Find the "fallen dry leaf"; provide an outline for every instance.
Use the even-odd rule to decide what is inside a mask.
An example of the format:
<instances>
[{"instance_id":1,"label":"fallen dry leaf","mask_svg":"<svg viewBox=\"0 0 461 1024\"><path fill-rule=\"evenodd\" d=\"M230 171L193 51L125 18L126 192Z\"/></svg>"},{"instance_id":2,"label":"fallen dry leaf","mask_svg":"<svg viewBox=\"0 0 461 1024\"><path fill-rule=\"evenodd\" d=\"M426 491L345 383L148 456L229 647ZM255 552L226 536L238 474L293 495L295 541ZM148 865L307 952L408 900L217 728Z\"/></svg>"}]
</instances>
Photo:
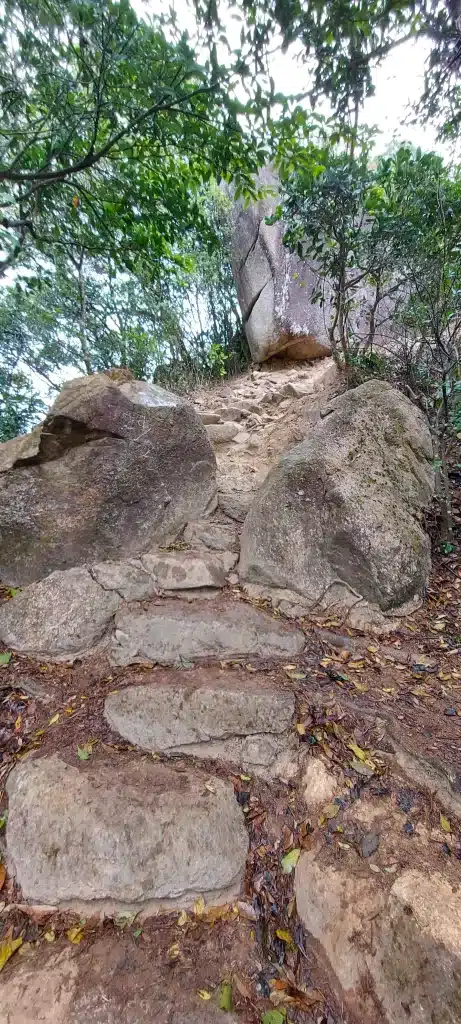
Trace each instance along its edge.
<instances>
[{"instance_id":1,"label":"fallen dry leaf","mask_svg":"<svg viewBox=\"0 0 461 1024\"><path fill-rule=\"evenodd\" d=\"M71 927L66 933L66 938L73 944L79 944L83 940L84 936L84 928L82 924Z\"/></svg>"},{"instance_id":2,"label":"fallen dry leaf","mask_svg":"<svg viewBox=\"0 0 461 1024\"><path fill-rule=\"evenodd\" d=\"M22 936L15 939L12 938L12 932L10 931L8 935L0 942L0 971L1 971L10 958L18 948L22 945L23 941Z\"/></svg>"}]
</instances>

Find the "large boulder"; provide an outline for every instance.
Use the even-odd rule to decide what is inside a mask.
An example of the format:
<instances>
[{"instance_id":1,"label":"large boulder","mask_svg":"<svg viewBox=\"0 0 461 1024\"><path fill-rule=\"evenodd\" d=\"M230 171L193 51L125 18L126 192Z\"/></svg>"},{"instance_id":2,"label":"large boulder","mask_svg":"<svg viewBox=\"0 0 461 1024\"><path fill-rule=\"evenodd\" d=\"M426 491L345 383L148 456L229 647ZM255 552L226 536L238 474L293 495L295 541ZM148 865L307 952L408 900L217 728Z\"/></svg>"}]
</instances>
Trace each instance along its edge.
<instances>
[{"instance_id":1,"label":"large boulder","mask_svg":"<svg viewBox=\"0 0 461 1024\"><path fill-rule=\"evenodd\" d=\"M9 810L7 834L8 862L27 901L78 908L83 904L98 909L154 909L174 904L190 906L198 895L219 904L238 894L249 844L243 818L230 782L195 772L176 772L173 768L151 762L118 758L117 763L95 756L91 762L68 763L56 755L21 762L8 779Z\"/></svg>"},{"instance_id":2,"label":"large boulder","mask_svg":"<svg viewBox=\"0 0 461 1024\"><path fill-rule=\"evenodd\" d=\"M277 203L277 178L268 167L260 174L257 184L273 192L257 203L247 206L242 202L235 203L232 230L232 267L247 338L254 361L260 363L279 353L295 359L310 359L327 355L330 351L324 313L320 305L313 303L312 296L319 284L313 267L289 252L283 244L284 226L281 221L271 225L266 224L266 218L272 214Z\"/></svg>"},{"instance_id":3,"label":"large boulder","mask_svg":"<svg viewBox=\"0 0 461 1024\"><path fill-rule=\"evenodd\" d=\"M65 385L42 425L26 436L0 445L0 577L9 584L23 584L36 581L56 569L64 569L93 561L133 557L162 541L203 511L215 494L215 458L204 427L195 411L178 397L158 387L137 380L100 374L71 381Z\"/></svg>"},{"instance_id":4,"label":"large boulder","mask_svg":"<svg viewBox=\"0 0 461 1024\"><path fill-rule=\"evenodd\" d=\"M323 847L302 853L296 869L295 889L297 910L308 933L317 941L323 958L332 970L338 995L350 1011L353 1019L372 1024L400 1024L407 1020L417 1024L456 1024L461 1018L461 995L459 981L461 966L461 898L458 884L425 864L424 870L408 868L401 871L392 883L381 869L371 877L363 862L338 856L335 864L326 861L327 855Z\"/></svg>"},{"instance_id":5,"label":"large boulder","mask_svg":"<svg viewBox=\"0 0 461 1024\"><path fill-rule=\"evenodd\" d=\"M264 482L247 515L242 533L240 576L255 584L284 589L302 596L309 610L356 606L381 613L393 613L424 592L430 566L430 543L422 523L423 512L432 498L434 483L431 436L425 416L402 394L383 381L370 381L332 401L304 441L284 454Z\"/></svg>"}]
</instances>

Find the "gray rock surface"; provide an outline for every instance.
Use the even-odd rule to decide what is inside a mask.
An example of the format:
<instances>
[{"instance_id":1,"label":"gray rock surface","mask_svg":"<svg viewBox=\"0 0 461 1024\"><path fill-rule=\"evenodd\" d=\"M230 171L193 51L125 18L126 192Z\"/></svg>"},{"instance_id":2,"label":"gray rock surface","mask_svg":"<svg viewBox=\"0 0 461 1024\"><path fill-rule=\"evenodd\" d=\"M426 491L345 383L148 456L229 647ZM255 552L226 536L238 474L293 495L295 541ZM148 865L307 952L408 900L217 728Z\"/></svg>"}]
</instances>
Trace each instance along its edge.
<instances>
[{"instance_id":1,"label":"gray rock surface","mask_svg":"<svg viewBox=\"0 0 461 1024\"><path fill-rule=\"evenodd\" d=\"M126 601L145 600L157 594L157 587L154 579L145 569L140 560L132 559L119 562L103 562L91 567L91 574L94 580L106 590L115 591Z\"/></svg>"},{"instance_id":2,"label":"gray rock surface","mask_svg":"<svg viewBox=\"0 0 461 1024\"><path fill-rule=\"evenodd\" d=\"M74 657L85 653L97 643L108 628L121 600L118 593L105 590L93 579L87 568L77 567L64 572L56 571L42 581L34 583L0 606L0 639L3 644L19 652L48 656L57 660Z\"/></svg>"},{"instance_id":3,"label":"gray rock surface","mask_svg":"<svg viewBox=\"0 0 461 1024\"><path fill-rule=\"evenodd\" d=\"M222 511L231 518L238 522L243 522L248 512L256 492L250 490L244 491L234 489L230 487L225 488L221 487L218 493L218 504Z\"/></svg>"},{"instance_id":4,"label":"gray rock surface","mask_svg":"<svg viewBox=\"0 0 461 1024\"><path fill-rule=\"evenodd\" d=\"M152 553L143 556L142 562L154 580L156 585L163 590L174 591L204 587L221 588L225 585L226 575L235 564L237 560L237 554L230 552L221 552L198 554L187 551L164 552Z\"/></svg>"},{"instance_id":5,"label":"gray rock surface","mask_svg":"<svg viewBox=\"0 0 461 1024\"><path fill-rule=\"evenodd\" d=\"M195 548L204 549L202 548L218 551L237 551L239 547L236 528L230 523L213 523L206 519L195 522L188 523L183 533L183 540Z\"/></svg>"},{"instance_id":6,"label":"gray rock surface","mask_svg":"<svg viewBox=\"0 0 461 1024\"><path fill-rule=\"evenodd\" d=\"M187 686L187 676L183 685L174 684L162 686L154 684L131 686L106 697L104 712L108 724L128 741L150 751L171 753L180 752L203 758L228 760L250 770L269 767L283 750L290 746L290 731L295 709L293 693L264 688L260 693L253 688L236 686L230 674L226 685L221 677L219 686Z\"/></svg>"},{"instance_id":7,"label":"gray rock surface","mask_svg":"<svg viewBox=\"0 0 461 1024\"><path fill-rule=\"evenodd\" d=\"M257 362L262 362L277 353L284 352L288 358L309 359L326 355L330 352L322 307L312 304L312 294L317 286L317 278L312 266L291 254L283 245L284 226L281 222L268 226L264 219L272 214L278 201L275 193L246 208L242 201L234 204L232 254L233 273L247 337L253 359ZM259 183L276 193L278 180L268 168L259 175Z\"/></svg>"},{"instance_id":8,"label":"gray rock surface","mask_svg":"<svg viewBox=\"0 0 461 1024\"><path fill-rule=\"evenodd\" d=\"M234 422L229 421L215 424L208 424L206 427L207 433L210 440L213 444L222 444L230 442L239 433L240 427Z\"/></svg>"},{"instance_id":9,"label":"gray rock surface","mask_svg":"<svg viewBox=\"0 0 461 1024\"><path fill-rule=\"evenodd\" d=\"M243 603L216 599L190 606L180 600L167 599L144 608L135 605L122 607L116 617L115 635L111 647L112 664L123 665L147 660L162 664L174 664L178 659L191 660L199 658L220 658L244 656L265 657L293 657L303 649L305 640L302 632L291 628L267 614Z\"/></svg>"},{"instance_id":10,"label":"gray rock surface","mask_svg":"<svg viewBox=\"0 0 461 1024\"><path fill-rule=\"evenodd\" d=\"M392 612L423 593L430 567L430 542L422 524L422 515L432 498L434 483L431 440L428 425L422 413L402 394L383 381L370 381L334 399L323 411L323 419L313 426L305 441L286 452L264 482L246 517L241 539L240 577L254 583L289 589L303 596L315 610L363 604L382 612Z\"/></svg>"},{"instance_id":11,"label":"gray rock surface","mask_svg":"<svg viewBox=\"0 0 461 1024\"><path fill-rule=\"evenodd\" d=\"M8 777L9 812L7 835L7 858L26 899L39 903L72 907L98 902L98 907L154 907L168 904L189 906L200 893L208 900L219 903L238 893L249 843L242 815L230 784L217 778L206 788L207 775L180 772L154 762L119 759L116 765L93 755L92 761L70 766L57 755L21 762Z\"/></svg>"},{"instance_id":12,"label":"gray rock surface","mask_svg":"<svg viewBox=\"0 0 461 1024\"><path fill-rule=\"evenodd\" d=\"M4 582L19 585L35 581L56 569L64 569L89 562L137 556L182 527L186 522L202 512L215 494L215 459L204 427L194 409L174 395L158 387L140 381L111 379L110 375L100 374L67 382L41 426L27 436L0 445L0 576Z\"/></svg>"}]
</instances>

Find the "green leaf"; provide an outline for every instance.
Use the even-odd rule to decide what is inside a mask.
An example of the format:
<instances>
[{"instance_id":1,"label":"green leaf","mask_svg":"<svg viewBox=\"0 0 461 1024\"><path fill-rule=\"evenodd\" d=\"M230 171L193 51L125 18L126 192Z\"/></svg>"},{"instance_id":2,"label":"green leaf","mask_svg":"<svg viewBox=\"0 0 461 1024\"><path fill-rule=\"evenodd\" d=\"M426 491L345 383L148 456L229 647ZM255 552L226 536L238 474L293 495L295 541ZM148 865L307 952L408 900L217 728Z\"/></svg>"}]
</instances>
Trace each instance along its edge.
<instances>
[{"instance_id":1,"label":"green leaf","mask_svg":"<svg viewBox=\"0 0 461 1024\"><path fill-rule=\"evenodd\" d=\"M218 996L218 1007L225 1012L232 1012L232 987L231 983L227 981L223 981L219 987Z\"/></svg>"},{"instance_id":2,"label":"green leaf","mask_svg":"<svg viewBox=\"0 0 461 1024\"><path fill-rule=\"evenodd\" d=\"M10 661L12 656L12 652L2 652L4 653L0 653L0 666L4 666L8 665Z\"/></svg>"},{"instance_id":3,"label":"green leaf","mask_svg":"<svg viewBox=\"0 0 461 1024\"><path fill-rule=\"evenodd\" d=\"M301 848L294 848L282 857L281 864L282 870L284 874L290 874L297 864L301 853Z\"/></svg>"},{"instance_id":4,"label":"green leaf","mask_svg":"<svg viewBox=\"0 0 461 1024\"><path fill-rule=\"evenodd\" d=\"M77 748L77 754L78 758L82 761L87 761L90 757L92 753L92 743L88 743L80 747L79 745Z\"/></svg>"},{"instance_id":5,"label":"green leaf","mask_svg":"<svg viewBox=\"0 0 461 1024\"><path fill-rule=\"evenodd\" d=\"M286 1018L286 1011L283 1009L274 1009L265 1012L261 1018L261 1024L285 1024Z\"/></svg>"}]
</instances>

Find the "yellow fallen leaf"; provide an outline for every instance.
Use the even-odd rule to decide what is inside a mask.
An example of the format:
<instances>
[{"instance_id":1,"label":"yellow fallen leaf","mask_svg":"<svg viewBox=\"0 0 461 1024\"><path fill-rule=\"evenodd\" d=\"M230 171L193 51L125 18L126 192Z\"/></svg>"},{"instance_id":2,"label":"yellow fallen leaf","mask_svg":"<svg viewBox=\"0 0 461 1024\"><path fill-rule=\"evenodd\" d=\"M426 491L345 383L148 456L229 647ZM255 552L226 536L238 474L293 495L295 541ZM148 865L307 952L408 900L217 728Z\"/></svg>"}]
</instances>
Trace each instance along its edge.
<instances>
[{"instance_id":1,"label":"yellow fallen leaf","mask_svg":"<svg viewBox=\"0 0 461 1024\"><path fill-rule=\"evenodd\" d=\"M14 952L22 945L23 939L20 937L13 939L10 932L0 943L0 971L1 971Z\"/></svg>"},{"instance_id":2,"label":"yellow fallen leaf","mask_svg":"<svg viewBox=\"0 0 461 1024\"><path fill-rule=\"evenodd\" d=\"M60 717L60 713L56 713L56 714L52 716L53 717L49 720L49 724L50 726L57 723L58 722Z\"/></svg>"},{"instance_id":3,"label":"yellow fallen leaf","mask_svg":"<svg viewBox=\"0 0 461 1024\"><path fill-rule=\"evenodd\" d=\"M305 723L299 722L297 723L296 724L296 729L299 735L303 736L306 732L306 728L304 724Z\"/></svg>"},{"instance_id":4,"label":"yellow fallen leaf","mask_svg":"<svg viewBox=\"0 0 461 1024\"><path fill-rule=\"evenodd\" d=\"M376 766L375 764L369 756L369 751L365 750L360 747L353 741L349 741L347 747L353 752L357 759L368 765L371 769L375 770Z\"/></svg>"},{"instance_id":5,"label":"yellow fallen leaf","mask_svg":"<svg viewBox=\"0 0 461 1024\"><path fill-rule=\"evenodd\" d=\"M56 937L54 930L51 929L46 932L43 935L44 940L48 942L49 943L51 943L55 941Z\"/></svg>"},{"instance_id":6,"label":"yellow fallen leaf","mask_svg":"<svg viewBox=\"0 0 461 1024\"><path fill-rule=\"evenodd\" d=\"M180 948L178 943L175 943L168 949L167 954L169 961L174 961L180 957Z\"/></svg>"},{"instance_id":7,"label":"yellow fallen leaf","mask_svg":"<svg viewBox=\"0 0 461 1024\"><path fill-rule=\"evenodd\" d=\"M432 629L440 632L444 630L446 625L446 623L442 621L438 621L433 624Z\"/></svg>"},{"instance_id":8,"label":"yellow fallen leaf","mask_svg":"<svg viewBox=\"0 0 461 1024\"><path fill-rule=\"evenodd\" d=\"M369 687L366 683L353 680L353 684L357 691L363 693L367 692L369 691Z\"/></svg>"},{"instance_id":9,"label":"yellow fallen leaf","mask_svg":"<svg viewBox=\"0 0 461 1024\"><path fill-rule=\"evenodd\" d=\"M276 936L282 941L287 944L292 945L293 943L293 939L291 934L289 931L282 929L276 929Z\"/></svg>"},{"instance_id":10,"label":"yellow fallen leaf","mask_svg":"<svg viewBox=\"0 0 461 1024\"><path fill-rule=\"evenodd\" d=\"M182 910L180 914L179 915L177 923L179 927L184 927L189 921L190 920L186 911Z\"/></svg>"},{"instance_id":11,"label":"yellow fallen leaf","mask_svg":"<svg viewBox=\"0 0 461 1024\"><path fill-rule=\"evenodd\" d=\"M201 990L197 990L199 996L202 1000L207 1001L211 999L212 995L209 991L204 989L199 989Z\"/></svg>"},{"instance_id":12,"label":"yellow fallen leaf","mask_svg":"<svg viewBox=\"0 0 461 1024\"><path fill-rule=\"evenodd\" d=\"M364 663L363 659L358 661L349 661L347 667L350 669L361 669L364 667Z\"/></svg>"},{"instance_id":13,"label":"yellow fallen leaf","mask_svg":"<svg viewBox=\"0 0 461 1024\"><path fill-rule=\"evenodd\" d=\"M203 916L205 909L205 902L203 896L199 896L194 903L193 907L193 911L195 916L199 917Z\"/></svg>"},{"instance_id":14,"label":"yellow fallen leaf","mask_svg":"<svg viewBox=\"0 0 461 1024\"><path fill-rule=\"evenodd\" d=\"M411 690L412 695L417 696L423 697L427 697L430 696L424 686L417 686Z\"/></svg>"},{"instance_id":15,"label":"yellow fallen leaf","mask_svg":"<svg viewBox=\"0 0 461 1024\"><path fill-rule=\"evenodd\" d=\"M448 819L442 814L440 814L440 825L443 830L447 833L451 833L452 832L452 828L450 823Z\"/></svg>"},{"instance_id":16,"label":"yellow fallen leaf","mask_svg":"<svg viewBox=\"0 0 461 1024\"><path fill-rule=\"evenodd\" d=\"M81 924L72 927L66 932L66 936L69 941L74 944L79 944L84 937L84 929Z\"/></svg>"}]
</instances>

